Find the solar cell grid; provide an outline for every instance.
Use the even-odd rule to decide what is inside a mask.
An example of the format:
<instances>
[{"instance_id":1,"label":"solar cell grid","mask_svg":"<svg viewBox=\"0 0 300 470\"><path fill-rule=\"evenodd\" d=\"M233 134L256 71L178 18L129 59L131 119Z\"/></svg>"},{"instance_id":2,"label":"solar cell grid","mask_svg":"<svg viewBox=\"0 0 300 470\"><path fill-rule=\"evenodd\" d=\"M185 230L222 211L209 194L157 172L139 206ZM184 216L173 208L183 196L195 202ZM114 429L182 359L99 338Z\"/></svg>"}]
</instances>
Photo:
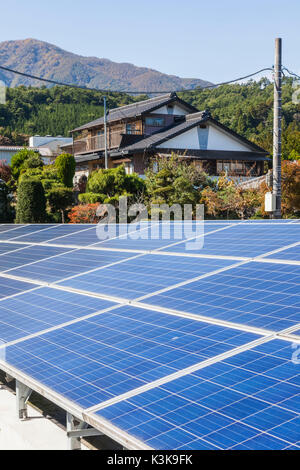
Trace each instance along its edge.
<instances>
[{"instance_id":1,"label":"solar cell grid","mask_svg":"<svg viewBox=\"0 0 300 470\"><path fill-rule=\"evenodd\" d=\"M81 321L6 348L6 363L21 369L25 373L85 408L95 405L102 401L129 391L147 383L194 364L239 345L257 339L258 335L222 328L168 315L162 313L135 308L131 306L124 306L84 321ZM187 333L186 328L193 331Z\"/></svg>"},{"instance_id":2,"label":"solar cell grid","mask_svg":"<svg viewBox=\"0 0 300 470\"><path fill-rule=\"evenodd\" d=\"M258 256L299 241L299 233L298 226L291 224L284 224L266 225L260 224L256 225L252 224L239 224L230 227L227 229L213 234L209 234L205 237L204 246L199 251L195 250L195 253L225 256L252 257ZM185 244L181 243L169 248L164 249L164 251L171 252L185 252Z\"/></svg>"},{"instance_id":3,"label":"solar cell grid","mask_svg":"<svg viewBox=\"0 0 300 470\"><path fill-rule=\"evenodd\" d=\"M48 247L36 245L31 246L12 244L7 244L7 246L17 247L18 251L12 251L0 257L0 271L7 271L17 267L34 263L40 260L53 257L66 252L70 250L68 248ZM3 245L0 242L0 251ZM29 269L28 265L26 269Z\"/></svg>"},{"instance_id":4,"label":"solar cell grid","mask_svg":"<svg viewBox=\"0 0 300 470\"><path fill-rule=\"evenodd\" d=\"M36 232L43 230L49 230L56 226L53 224L28 224L30 225L25 225L20 227L16 230L14 230L4 231L0 233L0 240L7 240L14 239L21 236L21 235L28 234Z\"/></svg>"},{"instance_id":5,"label":"solar cell grid","mask_svg":"<svg viewBox=\"0 0 300 470\"><path fill-rule=\"evenodd\" d=\"M42 260L36 263L10 270L9 274L38 281L49 282L55 282L64 278L88 271L92 269L118 262L122 260L127 259L135 255L131 253L121 252L97 251L85 249L86 250L73 250L69 253L64 253L69 250L66 248L46 247L47 246L41 248L44 253L57 251L59 254L59 249L62 254L46 260Z\"/></svg>"},{"instance_id":6,"label":"solar cell grid","mask_svg":"<svg viewBox=\"0 0 300 470\"><path fill-rule=\"evenodd\" d=\"M4 298L5 297L17 294L17 293L31 289L36 286L31 283L24 282L22 281L18 281L4 277L5 276L0 276L0 299Z\"/></svg>"},{"instance_id":7,"label":"solar cell grid","mask_svg":"<svg viewBox=\"0 0 300 470\"><path fill-rule=\"evenodd\" d=\"M205 279L201 279L156 295L150 296L142 301L148 304L155 305L184 312L192 313L226 321L277 331L293 326L300 322L299 293L300 266L266 263L250 262L222 273L213 275Z\"/></svg>"},{"instance_id":8,"label":"solar cell grid","mask_svg":"<svg viewBox=\"0 0 300 470\"><path fill-rule=\"evenodd\" d=\"M67 235L74 233L78 233L83 232L88 229L89 226L85 224L63 224L59 225L55 225L51 226L51 229L42 230L34 231L32 233L28 233L21 235L16 239L21 242L40 243L44 243L53 239Z\"/></svg>"},{"instance_id":9,"label":"solar cell grid","mask_svg":"<svg viewBox=\"0 0 300 470\"><path fill-rule=\"evenodd\" d=\"M299 367L291 362L291 344L284 341L274 340L204 368L198 371L100 410L96 414L110 421L119 428L123 429L153 448L160 449L285 449L292 445L297 449L300 435L299 410L300 386L299 381Z\"/></svg>"},{"instance_id":10,"label":"solar cell grid","mask_svg":"<svg viewBox=\"0 0 300 470\"><path fill-rule=\"evenodd\" d=\"M294 247L288 248L284 250L277 253L272 254L266 257L266 259L272 259L288 261L290 261L288 260L300 262L300 243L299 245Z\"/></svg>"},{"instance_id":11,"label":"solar cell grid","mask_svg":"<svg viewBox=\"0 0 300 470\"><path fill-rule=\"evenodd\" d=\"M4 255L5 253L12 252L16 250L18 250L26 248L26 244L25 246L21 244L14 243L10 243L0 242L0 255ZM2 267L3 260L2 262L2 260L3 256L1 256L0 261L0 270ZM16 255L17 254L13 255L16 256Z\"/></svg>"},{"instance_id":12,"label":"solar cell grid","mask_svg":"<svg viewBox=\"0 0 300 470\"><path fill-rule=\"evenodd\" d=\"M94 313L114 305L114 303L109 301L104 300L44 287L18 296L13 298L5 299L0 302L0 340L3 342L10 342L22 338L27 335L29 335L89 314ZM18 281L12 281L19 285ZM30 288L35 287L31 283Z\"/></svg>"},{"instance_id":13,"label":"solar cell grid","mask_svg":"<svg viewBox=\"0 0 300 470\"><path fill-rule=\"evenodd\" d=\"M227 260L209 259L156 255L145 255L127 261L121 264L101 269L61 282L60 285L95 293L108 295L126 299L133 299L192 278L232 265L235 261Z\"/></svg>"}]
</instances>

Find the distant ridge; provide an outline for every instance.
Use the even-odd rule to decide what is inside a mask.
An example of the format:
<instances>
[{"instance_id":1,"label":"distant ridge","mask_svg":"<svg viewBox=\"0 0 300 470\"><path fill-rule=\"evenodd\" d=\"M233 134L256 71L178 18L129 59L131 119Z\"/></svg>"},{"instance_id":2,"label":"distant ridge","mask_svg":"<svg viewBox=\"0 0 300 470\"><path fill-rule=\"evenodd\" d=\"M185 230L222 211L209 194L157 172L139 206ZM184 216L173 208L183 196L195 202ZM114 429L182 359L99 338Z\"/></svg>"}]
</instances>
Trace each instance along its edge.
<instances>
[{"instance_id":1,"label":"distant ridge","mask_svg":"<svg viewBox=\"0 0 300 470\"><path fill-rule=\"evenodd\" d=\"M160 91L182 89L192 89L200 86L211 85L211 83L200 79L181 78L173 75L169 75L146 67L138 67L129 63L118 63L102 58L81 56L64 50L52 44L34 39L24 39L26 40L7 41L0 43L0 65L45 78L92 88L101 88L113 90L121 90ZM0 78L10 87L21 85L43 86L45 83L0 70Z\"/></svg>"}]
</instances>

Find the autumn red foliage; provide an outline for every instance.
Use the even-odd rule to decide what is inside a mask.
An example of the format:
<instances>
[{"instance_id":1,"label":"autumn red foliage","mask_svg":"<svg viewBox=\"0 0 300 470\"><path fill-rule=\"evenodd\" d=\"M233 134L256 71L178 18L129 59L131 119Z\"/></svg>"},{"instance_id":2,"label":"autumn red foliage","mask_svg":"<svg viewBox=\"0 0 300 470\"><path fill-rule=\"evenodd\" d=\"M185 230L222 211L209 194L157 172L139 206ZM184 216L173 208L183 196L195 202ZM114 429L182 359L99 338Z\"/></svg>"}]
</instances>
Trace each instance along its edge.
<instances>
[{"instance_id":1,"label":"autumn red foliage","mask_svg":"<svg viewBox=\"0 0 300 470\"><path fill-rule=\"evenodd\" d=\"M7 182L10 180L11 176L11 169L9 165L8 166L5 160L0 160L0 179L1 179L6 182Z\"/></svg>"},{"instance_id":2,"label":"autumn red foliage","mask_svg":"<svg viewBox=\"0 0 300 470\"><path fill-rule=\"evenodd\" d=\"M93 204L85 204L74 206L70 212L68 214L69 222L74 224L79 223L98 223L100 217L96 215L96 212L99 205L99 203L95 203Z\"/></svg>"}]
</instances>

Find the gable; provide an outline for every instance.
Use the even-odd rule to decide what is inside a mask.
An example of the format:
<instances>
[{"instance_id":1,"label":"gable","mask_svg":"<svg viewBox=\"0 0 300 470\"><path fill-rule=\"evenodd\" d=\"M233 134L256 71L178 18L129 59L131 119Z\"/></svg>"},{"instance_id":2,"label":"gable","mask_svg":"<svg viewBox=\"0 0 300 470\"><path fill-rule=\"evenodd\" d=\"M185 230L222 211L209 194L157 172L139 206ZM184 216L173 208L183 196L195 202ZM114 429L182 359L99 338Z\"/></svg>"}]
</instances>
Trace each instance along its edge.
<instances>
[{"instance_id":1,"label":"gable","mask_svg":"<svg viewBox=\"0 0 300 470\"><path fill-rule=\"evenodd\" d=\"M201 125L196 126L172 138L171 138L157 146L159 148L165 148L203 150L212 150L235 151L252 151L254 150L225 131L220 130L212 124L207 123L205 127Z\"/></svg>"},{"instance_id":2,"label":"gable","mask_svg":"<svg viewBox=\"0 0 300 470\"><path fill-rule=\"evenodd\" d=\"M153 114L160 114L179 115L187 115L189 112L182 106L176 103L175 103L171 105L173 107L172 108L165 105L151 112Z\"/></svg>"},{"instance_id":3,"label":"gable","mask_svg":"<svg viewBox=\"0 0 300 470\"><path fill-rule=\"evenodd\" d=\"M253 149L249 146L240 141L225 131L221 130L210 123L209 128L207 148L209 150L215 150L238 151L253 151Z\"/></svg>"}]
</instances>

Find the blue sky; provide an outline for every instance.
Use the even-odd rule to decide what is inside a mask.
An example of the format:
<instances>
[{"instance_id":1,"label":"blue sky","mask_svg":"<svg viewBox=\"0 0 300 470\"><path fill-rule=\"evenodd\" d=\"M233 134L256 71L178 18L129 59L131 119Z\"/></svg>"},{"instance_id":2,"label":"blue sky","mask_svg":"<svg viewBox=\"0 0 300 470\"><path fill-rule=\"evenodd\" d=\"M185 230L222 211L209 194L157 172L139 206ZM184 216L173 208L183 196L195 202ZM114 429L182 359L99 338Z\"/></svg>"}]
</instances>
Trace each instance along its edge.
<instances>
[{"instance_id":1,"label":"blue sky","mask_svg":"<svg viewBox=\"0 0 300 470\"><path fill-rule=\"evenodd\" d=\"M205 1L201 0L105 0L53 0L49 2L33 0L10 0L1 3L1 18L0 41L20 39L31 37L52 43L72 52L86 56L105 57L117 62L128 62L184 77L201 78L215 82L231 79L273 64L274 38L278 36L283 38L284 65L299 73L300 69L299 53L300 15L300 2L296 0L250 0Z\"/></svg>"}]
</instances>

